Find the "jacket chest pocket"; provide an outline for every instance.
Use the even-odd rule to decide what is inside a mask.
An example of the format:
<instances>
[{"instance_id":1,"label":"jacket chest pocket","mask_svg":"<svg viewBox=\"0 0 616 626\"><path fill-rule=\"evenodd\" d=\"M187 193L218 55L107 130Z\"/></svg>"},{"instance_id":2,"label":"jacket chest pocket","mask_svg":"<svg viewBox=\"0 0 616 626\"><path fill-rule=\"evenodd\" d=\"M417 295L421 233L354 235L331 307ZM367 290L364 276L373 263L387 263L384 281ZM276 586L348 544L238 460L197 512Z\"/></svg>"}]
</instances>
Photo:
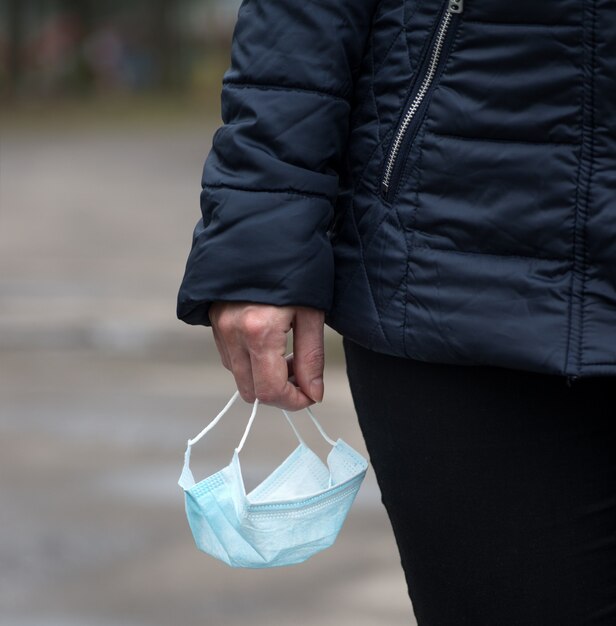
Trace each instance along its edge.
<instances>
[{"instance_id":1,"label":"jacket chest pocket","mask_svg":"<svg viewBox=\"0 0 616 626\"><path fill-rule=\"evenodd\" d=\"M414 77L406 100L389 146L380 177L380 194L383 199L389 202L393 199L412 143L426 112L429 100L446 60L463 7L464 0L444 0L427 42L422 52L418 69Z\"/></svg>"}]
</instances>

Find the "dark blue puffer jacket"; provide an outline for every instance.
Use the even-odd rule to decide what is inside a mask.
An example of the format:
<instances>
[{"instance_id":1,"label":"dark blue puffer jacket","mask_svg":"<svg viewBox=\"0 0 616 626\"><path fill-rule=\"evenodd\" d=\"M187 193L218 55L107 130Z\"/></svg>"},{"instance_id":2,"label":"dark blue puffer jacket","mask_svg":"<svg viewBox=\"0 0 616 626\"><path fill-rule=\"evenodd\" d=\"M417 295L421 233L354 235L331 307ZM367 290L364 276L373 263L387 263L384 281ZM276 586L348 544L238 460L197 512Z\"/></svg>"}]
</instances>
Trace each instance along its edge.
<instances>
[{"instance_id":1,"label":"dark blue puffer jacket","mask_svg":"<svg viewBox=\"0 0 616 626\"><path fill-rule=\"evenodd\" d=\"M616 2L607 0L243 0L233 37L231 65L223 77L222 118L204 167L201 220L197 226L178 302L178 316L188 323L210 325L207 306L215 300L243 300L280 305L303 305L325 310L327 325L372 350L434 362L495 365L574 377L616 374Z\"/></svg>"}]
</instances>

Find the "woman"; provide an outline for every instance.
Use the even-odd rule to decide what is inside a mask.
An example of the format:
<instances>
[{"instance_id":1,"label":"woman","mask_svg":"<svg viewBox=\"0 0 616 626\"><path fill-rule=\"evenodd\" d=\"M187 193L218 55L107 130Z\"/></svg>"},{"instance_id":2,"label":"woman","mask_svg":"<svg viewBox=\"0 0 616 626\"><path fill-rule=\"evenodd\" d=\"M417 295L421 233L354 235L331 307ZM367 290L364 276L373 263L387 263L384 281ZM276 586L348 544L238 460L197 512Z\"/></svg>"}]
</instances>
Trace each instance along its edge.
<instances>
[{"instance_id":1,"label":"woman","mask_svg":"<svg viewBox=\"0 0 616 626\"><path fill-rule=\"evenodd\" d=\"M211 326L224 366L233 372L242 397L295 411L323 399L323 323L342 333L353 400L398 545L419 626L580 626L616 623L616 468L614 410L616 399L616 163L616 4L605 0L360 0L322 0L302 3L285 0L243 1L233 36L231 65L223 77L222 118L203 172L202 211L179 296L178 316L188 323ZM293 327L294 358L285 361L286 333Z\"/></svg>"}]
</instances>

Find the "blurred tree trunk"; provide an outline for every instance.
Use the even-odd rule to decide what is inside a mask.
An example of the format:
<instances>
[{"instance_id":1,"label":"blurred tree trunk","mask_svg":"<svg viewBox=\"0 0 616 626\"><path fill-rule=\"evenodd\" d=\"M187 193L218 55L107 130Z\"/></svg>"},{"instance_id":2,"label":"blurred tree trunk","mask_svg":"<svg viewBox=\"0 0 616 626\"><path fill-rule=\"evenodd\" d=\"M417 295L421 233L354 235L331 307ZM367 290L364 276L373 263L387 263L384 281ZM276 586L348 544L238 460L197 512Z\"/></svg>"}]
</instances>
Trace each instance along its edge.
<instances>
[{"instance_id":1,"label":"blurred tree trunk","mask_svg":"<svg viewBox=\"0 0 616 626\"><path fill-rule=\"evenodd\" d=\"M72 91L79 94L84 94L89 92L93 85L93 78L91 69L85 61L83 53L83 45L93 31L95 25L94 4L93 0L60 0L59 6L64 14L68 16L78 24L77 37L77 48L75 51L75 64L71 73L71 77L66 87Z\"/></svg>"},{"instance_id":2,"label":"blurred tree trunk","mask_svg":"<svg viewBox=\"0 0 616 626\"><path fill-rule=\"evenodd\" d=\"M22 49L23 41L25 11L27 0L8 0L7 6L8 44L8 96L14 96L17 92L22 79L23 65Z\"/></svg>"},{"instance_id":3,"label":"blurred tree trunk","mask_svg":"<svg viewBox=\"0 0 616 626\"><path fill-rule=\"evenodd\" d=\"M153 0L151 4L152 28L153 41L156 47L156 59L160 72L160 86L167 89L180 87L178 61L179 61L177 36L175 29L177 7L180 3L176 0Z\"/></svg>"},{"instance_id":4,"label":"blurred tree trunk","mask_svg":"<svg viewBox=\"0 0 616 626\"><path fill-rule=\"evenodd\" d=\"M92 28L92 4L90 0L62 0L62 8L68 13L77 17L84 30L84 34L90 32Z\"/></svg>"}]
</instances>

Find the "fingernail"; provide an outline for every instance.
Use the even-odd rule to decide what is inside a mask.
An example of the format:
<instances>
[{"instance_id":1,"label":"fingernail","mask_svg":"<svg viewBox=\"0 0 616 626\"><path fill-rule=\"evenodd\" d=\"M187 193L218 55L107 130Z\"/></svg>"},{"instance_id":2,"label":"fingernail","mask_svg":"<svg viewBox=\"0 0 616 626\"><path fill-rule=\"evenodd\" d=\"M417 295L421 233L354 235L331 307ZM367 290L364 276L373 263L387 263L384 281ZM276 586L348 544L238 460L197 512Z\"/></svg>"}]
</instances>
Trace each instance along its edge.
<instances>
[{"instance_id":1,"label":"fingernail","mask_svg":"<svg viewBox=\"0 0 616 626\"><path fill-rule=\"evenodd\" d=\"M319 377L312 380L310 384L310 397L316 402L321 402L323 398L324 391L323 378Z\"/></svg>"}]
</instances>

